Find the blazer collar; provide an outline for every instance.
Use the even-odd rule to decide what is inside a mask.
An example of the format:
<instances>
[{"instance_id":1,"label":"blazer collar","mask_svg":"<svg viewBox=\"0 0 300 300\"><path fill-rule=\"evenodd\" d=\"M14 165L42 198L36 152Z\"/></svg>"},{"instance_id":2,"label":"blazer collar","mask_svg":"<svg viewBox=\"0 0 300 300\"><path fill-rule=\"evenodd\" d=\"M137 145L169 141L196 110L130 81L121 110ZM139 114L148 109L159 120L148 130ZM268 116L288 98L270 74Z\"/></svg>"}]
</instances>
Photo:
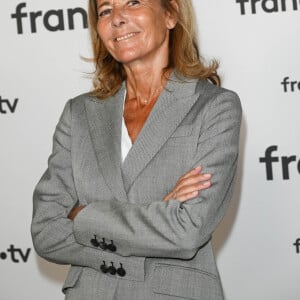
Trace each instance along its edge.
<instances>
[{"instance_id":1,"label":"blazer collar","mask_svg":"<svg viewBox=\"0 0 300 300\"><path fill-rule=\"evenodd\" d=\"M188 79L180 76L173 72L165 88L157 101L136 140L125 159L122 168L124 184L127 193L137 177L160 149L176 129L198 99L200 95L204 91L203 82L200 82L196 79ZM200 88L199 92L196 91Z\"/></svg>"},{"instance_id":2,"label":"blazer collar","mask_svg":"<svg viewBox=\"0 0 300 300\"><path fill-rule=\"evenodd\" d=\"M85 102L85 106L90 133L92 142L97 159L98 165L107 184L115 198L121 201L127 201L127 196L124 187L121 170L121 129L125 88L125 84L124 82L121 88L112 98L105 100L99 100L94 98L90 98Z\"/></svg>"}]
</instances>

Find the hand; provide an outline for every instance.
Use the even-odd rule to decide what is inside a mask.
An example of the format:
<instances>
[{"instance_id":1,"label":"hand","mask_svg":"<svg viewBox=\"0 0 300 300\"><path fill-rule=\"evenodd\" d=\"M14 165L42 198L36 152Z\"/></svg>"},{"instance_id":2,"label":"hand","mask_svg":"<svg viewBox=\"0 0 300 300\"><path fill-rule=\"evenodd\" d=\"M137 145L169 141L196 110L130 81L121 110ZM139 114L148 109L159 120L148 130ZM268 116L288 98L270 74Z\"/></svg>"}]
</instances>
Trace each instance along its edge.
<instances>
[{"instance_id":1,"label":"hand","mask_svg":"<svg viewBox=\"0 0 300 300\"><path fill-rule=\"evenodd\" d=\"M72 220L73 221L77 215L82 209L86 207L85 205L77 205L73 207L68 216L68 218Z\"/></svg>"},{"instance_id":2,"label":"hand","mask_svg":"<svg viewBox=\"0 0 300 300\"><path fill-rule=\"evenodd\" d=\"M175 199L181 202L185 202L186 201L194 198L198 196L200 190L206 189L211 186L211 174L201 174L202 167L200 166L193 169L188 172L181 177L179 179L176 184L174 188L169 194L164 197L163 201L167 201L171 199Z\"/></svg>"}]
</instances>

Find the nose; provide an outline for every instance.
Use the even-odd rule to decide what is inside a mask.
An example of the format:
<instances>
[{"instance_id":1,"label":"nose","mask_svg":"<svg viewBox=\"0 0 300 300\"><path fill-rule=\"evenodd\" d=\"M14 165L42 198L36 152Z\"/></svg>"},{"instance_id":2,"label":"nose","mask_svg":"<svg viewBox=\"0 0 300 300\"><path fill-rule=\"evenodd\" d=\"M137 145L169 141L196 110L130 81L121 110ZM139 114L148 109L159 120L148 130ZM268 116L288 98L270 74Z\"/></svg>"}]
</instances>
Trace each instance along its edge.
<instances>
[{"instance_id":1,"label":"nose","mask_svg":"<svg viewBox=\"0 0 300 300\"><path fill-rule=\"evenodd\" d=\"M119 27L127 23L126 15L124 11L123 11L121 7L120 8L116 7L113 10L112 15L112 19L111 23L113 27Z\"/></svg>"}]
</instances>

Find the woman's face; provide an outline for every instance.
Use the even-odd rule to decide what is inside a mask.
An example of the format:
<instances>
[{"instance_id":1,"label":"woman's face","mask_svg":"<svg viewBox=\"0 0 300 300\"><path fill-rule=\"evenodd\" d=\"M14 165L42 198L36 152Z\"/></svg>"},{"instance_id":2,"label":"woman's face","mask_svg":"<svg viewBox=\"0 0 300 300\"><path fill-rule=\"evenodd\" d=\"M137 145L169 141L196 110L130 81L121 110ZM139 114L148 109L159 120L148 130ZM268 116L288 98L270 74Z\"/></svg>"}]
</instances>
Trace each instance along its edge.
<instances>
[{"instance_id":1,"label":"woman's face","mask_svg":"<svg viewBox=\"0 0 300 300\"><path fill-rule=\"evenodd\" d=\"M97 0L98 14L98 20L97 29L100 37L107 49L114 58L125 65L136 63L143 63L154 61L159 55L166 59L168 58L169 37L169 30L175 26L176 22L162 7L159 0Z\"/></svg>"}]
</instances>

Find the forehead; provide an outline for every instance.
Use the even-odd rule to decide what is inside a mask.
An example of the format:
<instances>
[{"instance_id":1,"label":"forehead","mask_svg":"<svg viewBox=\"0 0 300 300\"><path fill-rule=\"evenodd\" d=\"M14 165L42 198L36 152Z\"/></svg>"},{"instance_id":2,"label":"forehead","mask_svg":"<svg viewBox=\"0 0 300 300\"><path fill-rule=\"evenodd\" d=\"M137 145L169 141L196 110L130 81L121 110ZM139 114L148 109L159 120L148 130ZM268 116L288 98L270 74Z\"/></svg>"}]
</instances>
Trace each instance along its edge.
<instances>
[{"instance_id":1,"label":"forehead","mask_svg":"<svg viewBox=\"0 0 300 300\"><path fill-rule=\"evenodd\" d=\"M100 6L107 5L120 4L124 4L128 2L130 0L95 0L96 3L98 7ZM142 4L149 4L160 3L160 0L140 0L138 1Z\"/></svg>"}]
</instances>

